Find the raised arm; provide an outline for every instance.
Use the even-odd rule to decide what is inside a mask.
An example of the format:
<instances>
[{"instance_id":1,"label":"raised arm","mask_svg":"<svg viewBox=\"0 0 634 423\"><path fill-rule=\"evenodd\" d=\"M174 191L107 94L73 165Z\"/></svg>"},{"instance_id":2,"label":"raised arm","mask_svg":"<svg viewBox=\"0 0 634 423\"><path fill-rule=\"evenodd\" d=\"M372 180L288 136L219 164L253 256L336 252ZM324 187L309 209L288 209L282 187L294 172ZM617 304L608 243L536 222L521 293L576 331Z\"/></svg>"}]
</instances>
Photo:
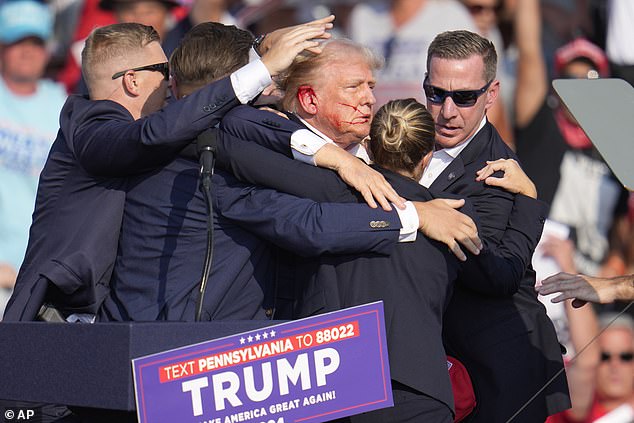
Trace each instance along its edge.
<instances>
[{"instance_id":1,"label":"raised arm","mask_svg":"<svg viewBox=\"0 0 634 423\"><path fill-rule=\"evenodd\" d=\"M211 83L183 99L176 100L158 112L137 120L123 108L112 108L113 103L107 100L94 102L94 107L88 107L87 116L79 127L73 128L73 135L69 145L83 168L89 172L101 176L124 176L141 172L164 162L166 155L173 154L207 128L215 126L228 110L241 103L246 103L256 97L271 82L271 78L284 71L292 62L298 54L305 50L319 50L318 38L329 38L327 31L332 26L331 22L334 17L296 26L287 31L283 31L274 41L261 58L246 65L224 78ZM151 157L154 150L149 147L170 146L167 150L159 149L157 158ZM110 114L102 113L109 108Z\"/></svg>"},{"instance_id":2,"label":"raised arm","mask_svg":"<svg viewBox=\"0 0 634 423\"><path fill-rule=\"evenodd\" d=\"M517 127L522 128L528 125L538 112L548 92L546 66L542 51L541 40L541 20L539 8L539 0L518 0L514 16L515 40L519 55L517 71L515 98L515 123Z\"/></svg>"}]
</instances>

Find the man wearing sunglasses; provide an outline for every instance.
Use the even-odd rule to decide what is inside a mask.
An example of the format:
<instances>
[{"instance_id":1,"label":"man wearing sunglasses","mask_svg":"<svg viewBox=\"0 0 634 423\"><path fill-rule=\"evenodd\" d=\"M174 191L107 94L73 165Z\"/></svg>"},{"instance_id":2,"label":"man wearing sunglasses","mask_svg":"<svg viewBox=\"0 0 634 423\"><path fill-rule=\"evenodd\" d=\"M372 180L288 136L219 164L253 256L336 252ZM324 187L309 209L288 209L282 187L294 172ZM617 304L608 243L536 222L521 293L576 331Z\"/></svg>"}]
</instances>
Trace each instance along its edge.
<instances>
[{"instance_id":1,"label":"man wearing sunglasses","mask_svg":"<svg viewBox=\"0 0 634 423\"><path fill-rule=\"evenodd\" d=\"M437 149L421 180L432 191L456 194L471 199L481 223L480 234L486 249L499 245L505 233L517 231L530 234L530 227L539 228L546 210L545 204L520 194L516 194L496 187L510 169L496 159L513 159L517 158L486 118L487 112L497 100L500 86L496 76L497 57L493 44L479 35L466 31L452 31L439 34L432 42L428 51L427 66L428 72L423 82L428 108L435 121ZM453 354L465 364L472 378L478 405L469 422L506 421L512 417L519 422L543 422L548 415L570 407L564 373L532 400L528 401L563 367L561 353L554 329L534 291L534 271L525 268L530 261L531 250L528 254L529 261L521 264L511 259L496 268L476 257L493 278L511 268L522 271L506 273L518 276L499 281L509 287L496 297L466 289L458 282L445 316L444 335L449 354ZM490 171L504 170L505 174L486 177L490 172L476 179L479 170L488 165ZM542 211L517 218L512 215L519 208ZM517 245L507 244L504 248L517 251Z\"/></svg>"},{"instance_id":2,"label":"man wearing sunglasses","mask_svg":"<svg viewBox=\"0 0 634 423\"><path fill-rule=\"evenodd\" d=\"M215 125L226 112L236 105L250 101L271 82L271 76L282 72L301 51L318 47L315 38L328 38L327 29L331 27L331 17L271 33L263 56L222 79L209 84L188 96L163 108L169 83L167 59L160 45L158 35L152 27L133 23L111 25L96 29L87 40L82 55L83 71L91 97L72 96L61 111L61 128L54 143L41 176L26 256L18 276L15 290L4 316L6 320L34 320L42 303L50 302L70 313L94 313L107 291L117 246L125 196L122 177L150 170L166 162L201 132Z\"/></svg>"},{"instance_id":3,"label":"man wearing sunglasses","mask_svg":"<svg viewBox=\"0 0 634 423\"><path fill-rule=\"evenodd\" d=\"M592 375L583 387L576 386L577 390L582 389L590 395L577 395L572 408L549 418L548 423L630 422L634 420L634 322L629 315L618 315L614 313L605 313L599 316L599 327L603 329L597 341L599 350L598 361L593 367L587 370Z\"/></svg>"}]
</instances>

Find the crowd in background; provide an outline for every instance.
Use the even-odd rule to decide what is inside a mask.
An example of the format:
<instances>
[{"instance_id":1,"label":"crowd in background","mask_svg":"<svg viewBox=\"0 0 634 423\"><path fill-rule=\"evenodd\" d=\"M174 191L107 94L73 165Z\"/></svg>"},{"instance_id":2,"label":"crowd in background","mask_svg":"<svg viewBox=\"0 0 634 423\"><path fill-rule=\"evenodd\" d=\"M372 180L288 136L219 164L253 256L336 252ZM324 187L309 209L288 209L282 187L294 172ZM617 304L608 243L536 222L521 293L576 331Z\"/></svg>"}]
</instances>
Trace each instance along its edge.
<instances>
[{"instance_id":1,"label":"crowd in background","mask_svg":"<svg viewBox=\"0 0 634 423\"><path fill-rule=\"evenodd\" d=\"M116 22L138 22L153 26L159 33L168 57L188 30L200 22L215 21L248 29L257 36L285 26L332 14L337 16L335 32L371 47L385 58L385 67L380 71L375 92L379 105L393 98L415 97L424 102L421 86L428 45L437 33L453 29L470 29L492 40L498 50L502 100L487 116L518 155L527 173L536 183L540 198L551 205L551 220L539 248L537 268L550 259L558 270L591 275L614 276L634 273L634 197L622 187L580 129L566 115L549 85L553 78L594 78L619 77L634 85L634 25L634 2L630 0L397 0L390 1L210 0L55 0L43 3L32 0L0 0L0 286L6 301L24 255L39 175L58 127L58 117L66 95L85 92L80 69L82 43L93 28ZM634 328L631 320L625 319L569 365L569 376L574 410L555 421L593 421L591 415L598 406L612 410L625 403L634 406ZM597 314L623 309L622 304L574 309L567 304L550 310L570 359L600 330Z\"/></svg>"}]
</instances>

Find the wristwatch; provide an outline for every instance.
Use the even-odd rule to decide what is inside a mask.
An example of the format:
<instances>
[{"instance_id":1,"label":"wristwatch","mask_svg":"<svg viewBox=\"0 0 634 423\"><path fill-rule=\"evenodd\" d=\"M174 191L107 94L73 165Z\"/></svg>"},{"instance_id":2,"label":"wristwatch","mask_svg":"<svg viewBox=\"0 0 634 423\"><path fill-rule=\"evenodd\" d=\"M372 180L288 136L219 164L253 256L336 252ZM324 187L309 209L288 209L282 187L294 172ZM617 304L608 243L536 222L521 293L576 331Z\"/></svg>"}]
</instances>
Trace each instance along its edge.
<instances>
[{"instance_id":1,"label":"wristwatch","mask_svg":"<svg viewBox=\"0 0 634 423\"><path fill-rule=\"evenodd\" d=\"M252 44L252 47L257 54L261 57L260 47L265 38L266 38L267 34L262 34L255 38Z\"/></svg>"}]
</instances>

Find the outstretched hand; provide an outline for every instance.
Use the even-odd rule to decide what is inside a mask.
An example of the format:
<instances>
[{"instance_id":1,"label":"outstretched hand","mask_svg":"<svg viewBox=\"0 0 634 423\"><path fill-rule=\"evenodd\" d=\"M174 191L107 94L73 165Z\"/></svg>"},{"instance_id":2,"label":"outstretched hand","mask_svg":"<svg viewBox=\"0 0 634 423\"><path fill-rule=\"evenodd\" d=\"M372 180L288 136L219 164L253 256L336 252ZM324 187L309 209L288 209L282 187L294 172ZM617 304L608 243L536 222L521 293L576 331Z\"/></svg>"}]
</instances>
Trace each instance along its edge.
<instances>
[{"instance_id":1,"label":"outstretched hand","mask_svg":"<svg viewBox=\"0 0 634 423\"><path fill-rule=\"evenodd\" d=\"M488 185L500 187L512 193L518 193L533 198L537 198L537 192L534 184L531 180L524 172L519 165L514 159L500 159L493 161L486 161L487 165L475 173L477 174L476 181L483 181ZM498 178L490 175L498 171L503 171L503 176Z\"/></svg>"},{"instance_id":2,"label":"outstretched hand","mask_svg":"<svg viewBox=\"0 0 634 423\"><path fill-rule=\"evenodd\" d=\"M299 25L282 28L272 32L265 37L260 48L260 53L262 57L262 61L267 68L271 76L275 76L286 70L291 64L297 55L306 50L315 54L319 54L322 50L320 46L319 39L328 39L332 35L326 31L333 27L334 15L330 16Z\"/></svg>"},{"instance_id":3,"label":"outstretched hand","mask_svg":"<svg viewBox=\"0 0 634 423\"><path fill-rule=\"evenodd\" d=\"M596 303L611 303L617 299L617 291L619 287L619 283L615 279L594 277L578 274L577 275L562 272L545 279L535 288L539 294L544 295L558 293L560 294L550 300L554 303L561 302L568 299L573 299L572 305L576 308L583 306L588 301Z\"/></svg>"},{"instance_id":4,"label":"outstretched hand","mask_svg":"<svg viewBox=\"0 0 634 423\"><path fill-rule=\"evenodd\" d=\"M439 241L447 245L456 257L462 261L466 261L467 257L460 247L460 244L473 254L478 255L482 247L482 243L478 236L477 226L470 217L456 210L464 205L465 200L441 199L437 199L425 202L414 202L419 218L419 230L429 238Z\"/></svg>"}]
</instances>

